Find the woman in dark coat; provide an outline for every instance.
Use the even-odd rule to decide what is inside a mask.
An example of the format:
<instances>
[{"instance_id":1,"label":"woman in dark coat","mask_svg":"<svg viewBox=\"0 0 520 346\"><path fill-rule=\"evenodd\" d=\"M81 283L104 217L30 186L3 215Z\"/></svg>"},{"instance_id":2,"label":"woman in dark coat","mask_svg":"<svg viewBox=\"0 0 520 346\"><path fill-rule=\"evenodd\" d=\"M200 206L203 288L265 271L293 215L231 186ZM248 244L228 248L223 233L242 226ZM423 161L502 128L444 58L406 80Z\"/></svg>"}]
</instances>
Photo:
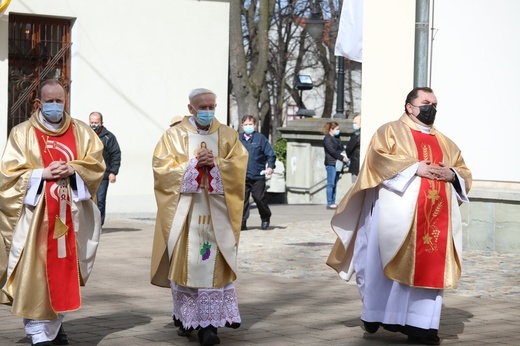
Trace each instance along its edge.
<instances>
[{"instance_id":1,"label":"woman in dark coat","mask_svg":"<svg viewBox=\"0 0 520 346\"><path fill-rule=\"evenodd\" d=\"M327 209L335 209L337 206L335 201L336 199L336 189L340 171L336 171L336 161L338 160L347 163L347 157L343 155L344 149L339 136L340 133L339 124L333 121L324 124L323 131L325 136L323 141L325 153L325 166L327 173L327 185L326 189L327 199Z\"/></svg>"}]
</instances>

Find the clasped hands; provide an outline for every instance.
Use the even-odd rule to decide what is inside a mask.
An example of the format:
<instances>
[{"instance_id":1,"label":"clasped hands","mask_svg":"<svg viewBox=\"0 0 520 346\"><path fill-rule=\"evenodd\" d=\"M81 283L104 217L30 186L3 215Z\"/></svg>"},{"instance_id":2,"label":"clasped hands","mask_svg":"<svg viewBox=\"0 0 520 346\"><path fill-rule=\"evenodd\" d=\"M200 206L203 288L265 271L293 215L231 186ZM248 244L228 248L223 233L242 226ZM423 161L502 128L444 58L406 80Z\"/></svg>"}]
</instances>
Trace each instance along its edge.
<instances>
[{"instance_id":1,"label":"clasped hands","mask_svg":"<svg viewBox=\"0 0 520 346\"><path fill-rule=\"evenodd\" d=\"M50 165L43 170L42 177L45 180L55 180L68 177L74 174L75 172L73 167L69 165L64 161L53 161Z\"/></svg>"},{"instance_id":2,"label":"clasped hands","mask_svg":"<svg viewBox=\"0 0 520 346\"><path fill-rule=\"evenodd\" d=\"M448 182L452 182L454 175L453 171L442 163L440 163L437 165L431 163L431 161L426 160L419 162L419 166L416 173L418 176L433 180L439 180Z\"/></svg>"},{"instance_id":3,"label":"clasped hands","mask_svg":"<svg viewBox=\"0 0 520 346\"><path fill-rule=\"evenodd\" d=\"M198 152L197 154L197 158L198 164L197 162L197 167L201 167L206 166L212 167L214 164L214 158L213 154L211 150L205 148L201 148Z\"/></svg>"}]
</instances>

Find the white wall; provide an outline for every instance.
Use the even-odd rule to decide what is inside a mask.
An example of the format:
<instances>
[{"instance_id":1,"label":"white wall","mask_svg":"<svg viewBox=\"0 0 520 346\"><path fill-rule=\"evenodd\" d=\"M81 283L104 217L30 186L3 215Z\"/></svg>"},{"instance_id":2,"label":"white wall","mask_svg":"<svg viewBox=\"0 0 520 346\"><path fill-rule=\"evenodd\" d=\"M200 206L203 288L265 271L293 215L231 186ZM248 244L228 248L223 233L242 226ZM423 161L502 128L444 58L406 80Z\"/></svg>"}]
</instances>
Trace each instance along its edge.
<instances>
[{"instance_id":1,"label":"white wall","mask_svg":"<svg viewBox=\"0 0 520 346\"><path fill-rule=\"evenodd\" d=\"M517 18L520 11L520 1L514 0L436 0L435 5L434 27L438 30L435 36L432 58L432 85L439 100L439 108L437 126L458 144L468 165L472 170L475 179L483 180L520 182L519 165L514 162L519 157L516 141L519 135L520 121L519 107L520 75L520 48L518 41L520 34L520 23Z\"/></svg>"},{"instance_id":2,"label":"white wall","mask_svg":"<svg viewBox=\"0 0 520 346\"><path fill-rule=\"evenodd\" d=\"M461 149L475 180L510 182L520 182L520 173L515 162L517 157L516 142L520 120L517 110L520 70L520 47L517 40L520 35L520 23L515 17L520 11L520 2L515 0L430 0L434 7L434 25L437 30L432 51L432 76L431 85L438 99L439 105L435 126L442 132L449 136ZM363 121L362 152L376 129L384 123L398 118L403 112L404 101L407 94L413 87L413 65L415 22L415 1L405 0L364 0L363 75L362 106Z\"/></svg>"},{"instance_id":3,"label":"white wall","mask_svg":"<svg viewBox=\"0 0 520 346\"><path fill-rule=\"evenodd\" d=\"M408 0L364 0L363 35L362 112L362 125L361 152L363 156L374 132L384 123L398 119L404 111L404 101L408 92L413 88L414 31L415 2Z\"/></svg>"},{"instance_id":4,"label":"white wall","mask_svg":"<svg viewBox=\"0 0 520 346\"><path fill-rule=\"evenodd\" d=\"M8 9L12 12L75 18L72 36L72 66L71 115L87 122L91 111L100 111L104 116L105 127L116 135L122 150L122 163L117 183L110 185L107 203L107 212L155 212L151 163L154 147L162 134L168 127L172 115L187 114L188 94L193 88L204 87L214 90L218 96L217 118L223 123L227 122L227 94L229 19L229 2L186 0L109 0L74 1L66 0L22 0L12 2ZM7 16L3 15L0 22L2 26L0 56L3 50L7 50ZM0 79L7 86L7 59L0 61ZM0 112L0 123L6 124L7 110L2 108ZM6 91L2 89L0 99L2 103L6 100ZM6 139L2 138L0 146L4 145Z\"/></svg>"}]
</instances>

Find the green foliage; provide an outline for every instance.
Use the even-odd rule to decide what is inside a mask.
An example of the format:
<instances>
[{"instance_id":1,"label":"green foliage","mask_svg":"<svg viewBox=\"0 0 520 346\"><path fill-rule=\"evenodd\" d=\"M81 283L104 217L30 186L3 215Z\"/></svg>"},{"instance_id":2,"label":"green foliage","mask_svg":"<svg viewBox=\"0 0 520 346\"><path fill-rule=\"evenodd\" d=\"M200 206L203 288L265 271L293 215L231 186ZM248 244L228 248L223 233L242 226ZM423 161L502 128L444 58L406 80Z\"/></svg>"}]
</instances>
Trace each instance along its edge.
<instances>
[{"instance_id":1,"label":"green foliage","mask_svg":"<svg viewBox=\"0 0 520 346\"><path fill-rule=\"evenodd\" d=\"M277 159L283 163L285 168L286 166L287 168L286 162L287 144L287 140L279 136L276 143L273 147L273 149L275 152Z\"/></svg>"}]
</instances>

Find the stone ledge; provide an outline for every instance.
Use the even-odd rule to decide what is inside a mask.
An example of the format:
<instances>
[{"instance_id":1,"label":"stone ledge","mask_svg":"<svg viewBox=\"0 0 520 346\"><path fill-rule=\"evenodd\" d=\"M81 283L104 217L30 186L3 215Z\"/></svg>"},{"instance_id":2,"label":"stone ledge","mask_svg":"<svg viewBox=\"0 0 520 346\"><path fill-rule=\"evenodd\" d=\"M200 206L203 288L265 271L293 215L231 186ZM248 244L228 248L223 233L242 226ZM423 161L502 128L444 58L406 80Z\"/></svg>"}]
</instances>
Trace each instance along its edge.
<instances>
[{"instance_id":1,"label":"stone ledge","mask_svg":"<svg viewBox=\"0 0 520 346\"><path fill-rule=\"evenodd\" d=\"M472 199L479 200L489 200L506 202L520 202L520 183L506 182L480 181L475 181L470 192L468 197L472 200Z\"/></svg>"}]
</instances>

